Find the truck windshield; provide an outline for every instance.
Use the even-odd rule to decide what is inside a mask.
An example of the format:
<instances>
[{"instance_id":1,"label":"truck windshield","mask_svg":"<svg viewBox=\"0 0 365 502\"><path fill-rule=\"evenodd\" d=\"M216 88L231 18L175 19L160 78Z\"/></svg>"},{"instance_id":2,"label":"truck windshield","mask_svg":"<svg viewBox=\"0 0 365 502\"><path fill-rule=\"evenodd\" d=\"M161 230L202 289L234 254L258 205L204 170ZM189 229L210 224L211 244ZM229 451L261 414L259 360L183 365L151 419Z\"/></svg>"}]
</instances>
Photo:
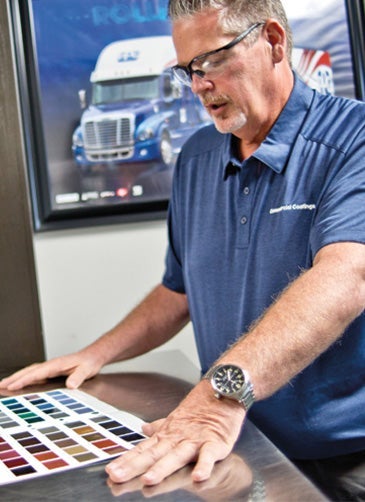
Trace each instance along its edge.
<instances>
[{"instance_id":1,"label":"truck windshield","mask_svg":"<svg viewBox=\"0 0 365 502\"><path fill-rule=\"evenodd\" d=\"M159 76L155 76L151 77L142 77L118 80L93 83L92 102L94 105L98 105L123 102L139 99L153 100L158 98L159 94Z\"/></svg>"}]
</instances>

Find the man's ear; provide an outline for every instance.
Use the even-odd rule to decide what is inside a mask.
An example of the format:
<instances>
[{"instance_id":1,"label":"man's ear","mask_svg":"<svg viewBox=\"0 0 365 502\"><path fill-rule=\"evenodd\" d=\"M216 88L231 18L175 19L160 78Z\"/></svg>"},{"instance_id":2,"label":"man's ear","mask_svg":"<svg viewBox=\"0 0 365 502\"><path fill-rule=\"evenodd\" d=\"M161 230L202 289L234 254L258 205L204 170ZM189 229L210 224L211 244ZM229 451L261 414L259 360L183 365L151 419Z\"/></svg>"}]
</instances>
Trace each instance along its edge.
<instances>
[{"instance_id":1,"label":"man's ear","mask_svg":"<svg viewBox=\"0 0 365 502\"><path fill-rule=\"evenodd\" d=\"M269 19L266 23L265 30L265 34L267 41L271 46L272 60L274 64L280 63L285 57L286 51L286 34L284 29L279 22L273 19Z\"/></svg>"}]
</instances>

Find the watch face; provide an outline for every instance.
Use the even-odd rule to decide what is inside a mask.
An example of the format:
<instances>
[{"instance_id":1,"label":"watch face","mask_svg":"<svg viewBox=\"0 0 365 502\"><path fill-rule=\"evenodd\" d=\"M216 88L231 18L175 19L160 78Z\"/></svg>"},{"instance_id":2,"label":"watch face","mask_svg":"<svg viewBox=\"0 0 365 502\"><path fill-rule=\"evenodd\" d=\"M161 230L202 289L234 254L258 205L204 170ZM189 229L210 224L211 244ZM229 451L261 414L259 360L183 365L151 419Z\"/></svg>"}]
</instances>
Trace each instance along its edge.
<instances>
[{"instance_id":1,"label":"watch face","mask_svg":"<svg viewBox=\"0 0 365 502\"><path fill-rule=\"evenodd\" d=\"M243 372L239 367L232 365L223 365L216 370L213 376L213 385L218 392L223 395L229 396L235 394L240 391L245 384L245 380Z\"/></svg>"}]
</instances>

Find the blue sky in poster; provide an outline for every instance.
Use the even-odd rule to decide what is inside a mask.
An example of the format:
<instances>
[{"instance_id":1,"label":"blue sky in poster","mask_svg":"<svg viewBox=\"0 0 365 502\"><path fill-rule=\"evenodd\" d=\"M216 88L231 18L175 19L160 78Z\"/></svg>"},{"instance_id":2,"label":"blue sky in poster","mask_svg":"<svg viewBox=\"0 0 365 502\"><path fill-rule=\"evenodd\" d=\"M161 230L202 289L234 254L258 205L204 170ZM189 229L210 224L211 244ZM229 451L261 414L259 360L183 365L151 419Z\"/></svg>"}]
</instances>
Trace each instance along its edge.
<instances>
[{"instance_id":1,"label":"blue sky in poster","mask_svg":"<svg viewBox=\"0 0 365 502\"><path fill-rule=\"evenodd\" d=\"M33 0L32 4L39 69L42 79L47 79L51 72L54 79L56 71L63 80L66 76L63 71L67 69L71 78L74 74L82 79L89 76L100 50L107 44L115 40L152 35L162 35L170 33L170 25L167 19L167 0L77 0Z\"/></svg>"}]
</instances>

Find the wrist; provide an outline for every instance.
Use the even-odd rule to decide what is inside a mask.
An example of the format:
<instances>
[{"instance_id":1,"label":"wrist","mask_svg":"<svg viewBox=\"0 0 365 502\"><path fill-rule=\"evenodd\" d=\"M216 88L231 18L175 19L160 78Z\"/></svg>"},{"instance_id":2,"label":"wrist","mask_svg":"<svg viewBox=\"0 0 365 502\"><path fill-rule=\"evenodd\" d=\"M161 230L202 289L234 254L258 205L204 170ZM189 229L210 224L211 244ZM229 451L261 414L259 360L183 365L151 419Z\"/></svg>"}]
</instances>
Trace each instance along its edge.
<instances>
[{"instance_id":1,"label":"wrist","mask_svg":"<svg viewBox=\"0 0 365 502\"><path fill-rule=\"evenodd\" d=\"M107 347L107 344L103 343L101 338L91 344L87 346L79 352L83 358L87 359L93 362L93 365L97 366L101 368L112 361Z\"/></svg>"}]
</instances>

